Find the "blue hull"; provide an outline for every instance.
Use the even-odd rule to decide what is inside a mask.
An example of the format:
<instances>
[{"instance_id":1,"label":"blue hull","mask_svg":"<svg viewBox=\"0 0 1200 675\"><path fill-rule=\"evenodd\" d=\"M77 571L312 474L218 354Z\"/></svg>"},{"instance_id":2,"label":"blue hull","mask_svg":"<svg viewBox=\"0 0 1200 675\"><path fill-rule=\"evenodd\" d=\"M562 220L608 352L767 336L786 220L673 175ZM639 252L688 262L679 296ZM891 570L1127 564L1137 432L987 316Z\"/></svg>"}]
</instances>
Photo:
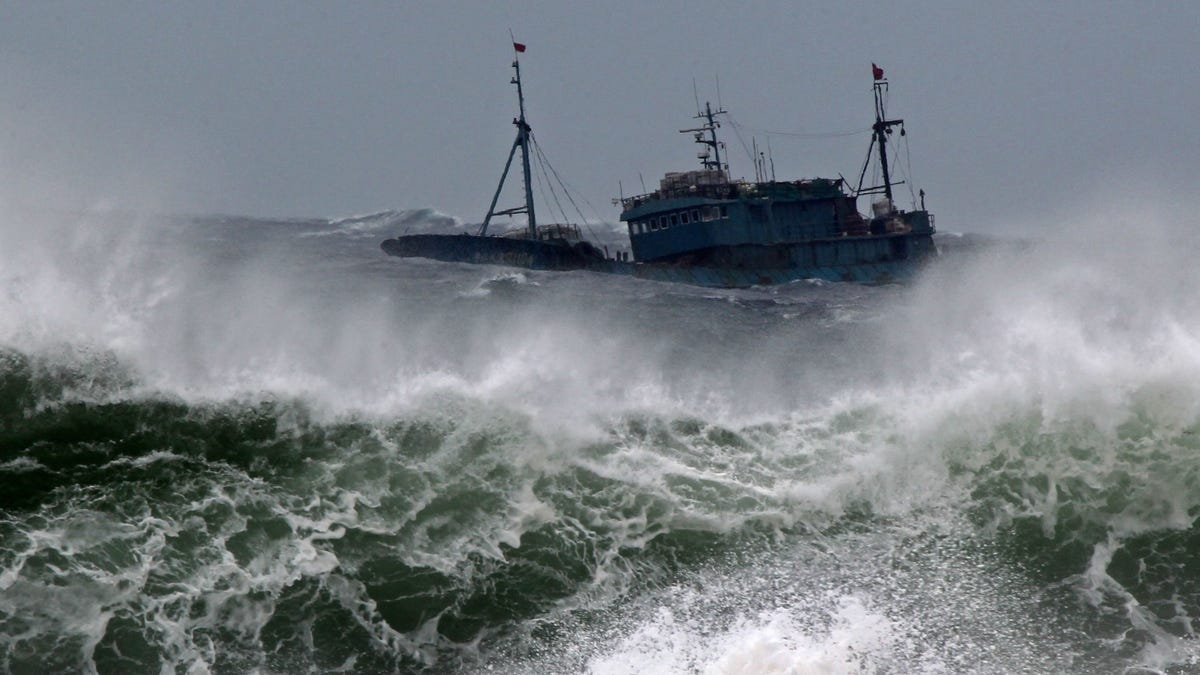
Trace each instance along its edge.
<instances>
[{"instance_id":1,"label":"blue hull","mask_svg":"<svg viewBox=\"0 0 1200 675\"><path fill-rule=\"evenodd\" d=\"M850 237L783 244L727 246L698 251L686 258L665 262L629 262L607 259L595 248L585 243L572 246L564 243L465 235L412 235L384 241L380 247L391 256L420 257L452 262L504 265L539 270L585 270L600 273L629 275L642 279L710 287L732 288L779 284L808 279L875 284L902 282L912 277L924 261L936 256L931 236L923 234L897 234L885 236Z\"/></svg>"},{"instance_id":2,"label":"blue hull","mask_svg":"<svg viewBox=\"0 0 1200 675\"><path fill-rule=\"evenodd\" d=\"M491 236L422 234L404 236L383 241L380 248L387 254L400 257L419 257L451 262L504 265L539 270L564 270L586 269L593 264L605 262L604 255L593 246L584 242L572 245L560 240L545 241Z\"/></svg>"},{"instance_id":3,"label":"blue hull","mask_svg":"<svg viewBox=\"0 0 1200 675\"><path fill-rule=\"evenodd\" d=\"M826 267L803 267L749 270L739 270L704 267L676 267L654 264L635 264L632 272L635 277L643 279L720 288L743 288L753 286L775 285L808 279L869 284L882 284L903 282L912 278L921 266L918 260L901 260L855 265L838 265Z\"/></svg>"}]
</instances>

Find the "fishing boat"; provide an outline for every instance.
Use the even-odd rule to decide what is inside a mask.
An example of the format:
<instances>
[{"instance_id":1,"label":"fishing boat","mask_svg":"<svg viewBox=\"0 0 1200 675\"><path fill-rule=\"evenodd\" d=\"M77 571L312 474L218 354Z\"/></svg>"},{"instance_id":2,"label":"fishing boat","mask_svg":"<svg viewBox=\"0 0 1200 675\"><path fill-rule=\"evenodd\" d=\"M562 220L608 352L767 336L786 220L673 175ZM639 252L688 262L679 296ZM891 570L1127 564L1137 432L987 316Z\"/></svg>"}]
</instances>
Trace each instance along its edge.
<instances>
[{"instance_id":1,"label":"fishing boat","mask_svg":"<svg viewBox=\"0 0 1200 675\"><path fill-rule=\"evenodd\" d=\"M902 211L895 203L892 177L888 143L896 129L904 137L904 120L888 118L885 106L888 83L881 68L873 64L875 113L867 159L853 190L842 177L778 181L756 162L755 181L730 179L728 164L722 162L723 143L718 139L719 116L728 113L707 103L697 116L700 126L682 130L702 146L699 170L666 173L655 192L615 200L623 207L619 219L627 224L631 252L618 251L613 255L582 238L578 225L537 225L530 181L531 127L526 123L519 59L513 61L519 106L516 137L486 218L475 235L417 234L385 240L380 246L390 255L552 270L581 270L632 275L639 278L716 287L744 287L813 279L867 283L888 283L908 279L924 261L936 256L934 216L924 208L924 190L920 207ZM521 151L525 201L523 206L497 211L496 205L516 152ZM487 228L496 215L526 214L527 227L499 236L490 235ZM876 157L883 178L879 185L864 186L867 171ZM873 196L869 216L858 212L857 199ZM524 46L513 43L519 55Z\"/></svg>"}]
</instances>

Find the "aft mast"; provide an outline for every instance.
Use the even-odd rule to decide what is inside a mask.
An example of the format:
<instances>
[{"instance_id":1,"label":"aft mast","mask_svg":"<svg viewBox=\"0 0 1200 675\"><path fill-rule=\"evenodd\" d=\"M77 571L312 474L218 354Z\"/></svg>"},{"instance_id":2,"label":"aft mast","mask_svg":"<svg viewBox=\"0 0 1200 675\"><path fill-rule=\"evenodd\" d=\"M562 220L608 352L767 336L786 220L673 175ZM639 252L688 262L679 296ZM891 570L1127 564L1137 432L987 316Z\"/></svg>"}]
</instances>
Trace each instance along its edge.
<instances>
[{"instance_id":1,"label":"aft mast","mask_svg":"<svg viewBox=\"0 0 1200 675\"><path fill-rule=\"evenodd\" d=\"M870 159L870 151L868 151L868 161L864 165L860 178L858 193L863 194L873 193L882 189L890 205L893 201L892 183L890 179L890 171L886 148L888 135L892 134L892 126L901 126L901 135L904 135L902 119L889 120L886 115L885 104L888 86L888 82L884 77L884 70L873 63L872 68L874 80L875 113L876 119L873 128L872 145L878 144L878 152L883 181L882 186L878 186L864 190L862 186Z\"/></svg>"},{"instance_id":2,"label":"aft mast","mask_svg":"<svg viewBox=\"0 0 1200 675\"><path fill-rule=\"evenodd\" d=\"M515 54L512 66L515 72L511 82L517 86L519 105L519 118L513 119L513 124L517 127L518 131L487 214L478 232L479 237L486 235L491 219L497 215L509 215L526 212L528 219L528 237L532 240L537 240L537 230L534 204L532 193L529 147L531 128L526 121L518 55L526 50L526 46L513 40L513 46ZM525 199L525 206L496 211L495 207L503 187L515 153L519 147L521 151Z\"/></svg>"}]
</instances>

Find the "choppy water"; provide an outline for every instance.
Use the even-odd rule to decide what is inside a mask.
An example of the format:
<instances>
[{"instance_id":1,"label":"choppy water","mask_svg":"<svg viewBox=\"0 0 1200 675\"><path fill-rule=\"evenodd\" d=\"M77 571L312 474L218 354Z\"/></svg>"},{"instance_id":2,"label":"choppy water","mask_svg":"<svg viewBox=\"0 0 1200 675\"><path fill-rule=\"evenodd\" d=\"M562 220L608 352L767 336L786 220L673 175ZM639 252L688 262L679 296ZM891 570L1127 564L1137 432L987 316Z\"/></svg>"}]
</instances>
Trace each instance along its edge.
<instances>
[{"instance_id":1,"label":"choppy water","mask_svg":"<svg viewBox=\"0 0 1200 675\"><path fill-rule=\"evenodd\" d=\"M1194 619L1200 612L1200 268L1191 224L1139 215L1068 223L1032 245L943 236L945 257L908 288L816 283L721 291L578 273L539 273L385 258L377 241L406 229L454 225L436 212L407 212L333 222L11 214L0 229L0 666L6 672L978 673L1197 672L1200 660Z\"/></svg>"}]
</instances>

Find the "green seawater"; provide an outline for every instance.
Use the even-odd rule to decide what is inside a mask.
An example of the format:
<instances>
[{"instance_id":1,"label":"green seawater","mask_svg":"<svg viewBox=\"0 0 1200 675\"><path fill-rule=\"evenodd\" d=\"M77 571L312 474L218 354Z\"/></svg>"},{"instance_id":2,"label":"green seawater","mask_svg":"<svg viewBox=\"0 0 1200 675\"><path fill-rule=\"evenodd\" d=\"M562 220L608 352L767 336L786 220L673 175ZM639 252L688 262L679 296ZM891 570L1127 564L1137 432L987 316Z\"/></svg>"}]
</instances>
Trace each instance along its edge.
<instances>
[{"instance_id":1,"label":"green seawater","mask_svg":"<svg viewBox=\"0 0 1200 675\"><path fill-rule=\"evenodd\" d=\"M382 231L445 217L417 211L342 222L203 219L141 224L87 222L114 255L97 259L86 246L38 248L42 236L75 241L77 222L0 232L34 253L3 258L0 300L0 671L18 673L894 673L1189 673L1200 669L1195 617L1200 616L1200 315L1191 266L1139 277L1137 259L1178 249L1136 239L1117 252L1062 245L949 244L945 262L911 288L815 283L720 291L585 274L537 273L380 258L374 248Z\"/></svg>"}]
</instances>

